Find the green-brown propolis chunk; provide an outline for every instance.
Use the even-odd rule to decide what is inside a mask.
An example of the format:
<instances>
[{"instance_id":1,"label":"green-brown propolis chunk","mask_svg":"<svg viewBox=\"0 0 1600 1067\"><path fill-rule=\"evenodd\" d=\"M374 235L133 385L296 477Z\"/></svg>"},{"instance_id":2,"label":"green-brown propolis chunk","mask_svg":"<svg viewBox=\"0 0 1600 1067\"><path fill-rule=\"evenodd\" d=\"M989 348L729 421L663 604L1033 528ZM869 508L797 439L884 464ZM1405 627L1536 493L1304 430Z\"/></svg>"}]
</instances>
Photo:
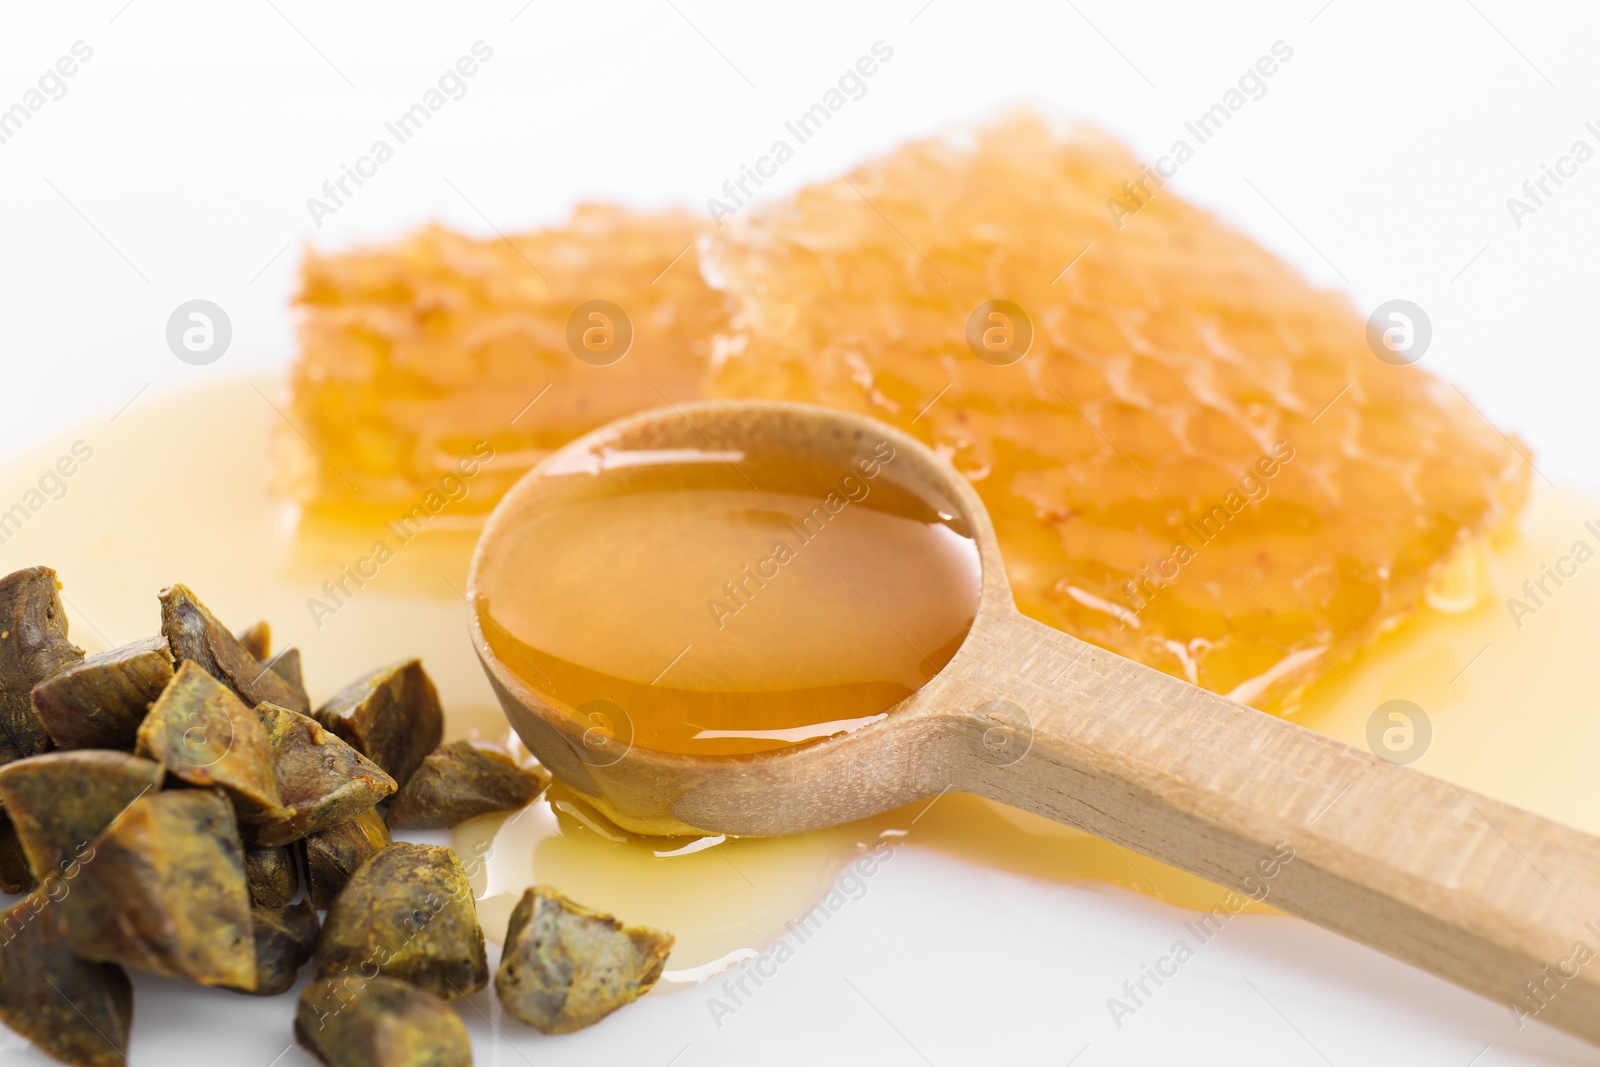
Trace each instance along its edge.
<instances>
[{"instance_id":1,"label":"green-brown propolis chunk","mask_svg":"<svg viewBox=\"0 0 1600 1067\"><path fill-rule=\"evenodd\" d=\"M449 1001L469 995L487 984L488 975L484 941L467 875L455 853L446 847L399 842L375 853L358 869L329 911L314 963L319 978L378 973L403 980Z\"/></svg>"},{"instance_id":2,"label":"green-brown propolis chunk","mask_svg":"<svg viewBox=\"0 0 1600 1067\"><path fill-rule=\"evenodd\" d=\"M271 628L264 619L235 635L241 646L300 695L306 707L310 706L309 698L305 693L299 648L291 647L274 656L270 654L271 644Z\"/></svg>"},{"instance_id":3,"label":"green-brown propolis chunk","mask_svg":"<svg viewBox=\"0 0 1600 1067\"><path fill-rule=\"evenodd\" d=\"M160 592L162 631L168 641L175 661L191 660L231 689L247 705L252 707L264 701L308 713L310 704L286 682L262 663L183 585L175 584Z\"/></svg>"},{"instance_id":4,"label":"green-brown propolis chunk","mask_svg":"<svg viewBox=\"0 0 1600 1067\"><path fill-rule=\"evenodd\" d=\"M293 849L286 846L257 848L247 847L244 858L246 876L253 902L257 908L276 909L288 905L298 890L299 880Z\"/></svg>"},{"instance_id":5,"label":"green-brown propolis chunk","mask_svg":"<svg viewBox=\"0 0 1600 1067\"><path fill-rule=\"evenodd\" d=\"M161 763L171 774L195 786L220 786L239 802L241 810L276 807L280 801L275 787L270 738L257 715L240 701L235 693L192 661L184 661L138 730L136 751Z\"/></svg>"},{"instance_id":6,"label":"green-brown propolis chunk","mask_svg":"<svg viewBox=\"0 0 1600 1067\"><path fill-rule=\"evenodd\" d=\"M278 803L258 811L242 810L241 821L247 841L264 846L287 844L322 829L349 821L395 791L395 783L387 774L308 716L266 703L255 710L269 739Z\"/></svg>"},{"instance_id":7,"label":"green-brown propolis chunk","mask_svg":"<svg viewBox=\"0 0 1600 1067\"><path fill-rule=\"evenodd\" d=\"M33 687L61 670L84 659L84 652L68 641L66 616L58 592L60 587L54 570L40 566L17 571L0 578L0 764L46 751L52 746L48 734L32 708L31 693Z\"/></svg>"},{"instance_id":8,"label":"green-brown propolis chunk","mask_svg":"<svg viewBox=\"0 0 1600 1067\"><path fill-rule=\"evenodd\" d=\"M290 647L263 663L296 693L299 699L309 710L310 702L304 685L301 653L297 647Z\"/></svg>"},{"instance_id":9,"label":"green-brown propolis chunk","mask_svg":"<svg viewBox=\"0 0 1600 1067\"><path fill-rule=\"evenodd\" d=\"M130 751L135 747L137 731L150 705L157 700L173 676L172 660L165 638L159 635L90 656L35 685L31 695L33 710L56 745L64 749L114 749Z\"/></svg>"},{"instance_id":10,"label":"green-brown propolis chunk","mask_svg":"<svg viewBox=\"0 0 1600 1067\"><path fill-rule=\"evenodd\" d=\"M328 910L355 872L368 857L393 843L388 827L376 809L371 808L351 820L308 835L304 841L309 895L314 906L320 910Z\"/></svg>"},{"instance_id":11,"label":"green-brown propolis chunk","mask_svg":"<svg viewBox=\"0 0 1600 1067\"><path fill-rule=\"evenodd\" d=\"M124 1067L132 1019L132 989L125 972L117 965L77 959L67 939L65 909L41 891L30 895L0 913L0 1021L53 1058L76 1067Z\"/></svg>"},{"instance_id":12,"label":"green-brown propolis chunk","mask_svg":"<svg viewBox=\"0 0 1600 1067\"><path fill-rule=\"evenodd\" d=\"M659 978L675 939L670 935L642 926L625 926L613 917L585 909L545 886L528 889L512 913L496 983L496 993L507 1012L544 1033L567 1033L588 1027L647 992Z\"/></svg>"},{"instance_id":13,"label":"green-brown propolis chunk","mask_svg":"<svg viewBox=\"0 0 1600 1067\"><path fill-rule=\"evenodd\" d=\"M315 981L301 994L294 1026L297 1040L330 1067L469 1067L473 1060L468 1035L457 1013L442 999L403 981L381 976L366 980L353 973Z\"/></svg>"},{"instance_id":14,"label":"green-brown propolis chunk","mask_svg":"<svg viewBox=\"0 0 1600 1067\"><path fill-rule=\"evenodd\" d=\"M63 901L73 951L84 959L118 964L160 975L216 986L252 989L256 980L250 898L233 808L222 793L210 790L188 789L153 793L134 802L94 843L93 861L82 864L71 892Z\"/></svg>"},{"instance_id":15,"label":"green-brown propolis chunk","mask_svg":"<svg viewBox=\"0 0 1600 1067\"><path fill-rule=\"evenodd\" d=\"M165 772L159 763L122 752L103 750L75 750L46 753L0 767L0 798L11 817L33 874L40 880L71 875L74 864L86 861L92 854L92 842L136 800L160 788Z\"/></svg>"},{"instance_id":16,"label":"green-brown propolis chunk","mask_svg":"<svg viewBox=\"0 0 1600 1067\"><path fill-rule=\"evenodd\" d=\"M270 656L271 644L271 625L265 620L260 620L235 635L237 641L243 648L259 661L266 662Z\"/></svg>"},{"instance_id":17,"label":"green-brown propolis chunk","mask_svg":"<svg viewBox=\"0 0 1600 1067\"><path fill-rule=\"evenodd\" d=\"M251 912L256 962L256 980L254 988L242 991L261 996L277 995L292 989L299 971L312 957L318 940L320 928L316 912L309 900L303 900L294 905L280 908L256 908Z\"/></svg>"},{"instance_id":18,"label":"green-brown propolis chunk","mask_svg":"<svg viewBox=\"0 0 1600 1067\"><path fill-rule=\"evenodd\" d=\"M403 786L429 753L439 745L443 735L443 715L437 691L418 659L411 659L379 669L345 686L316 711L316 718L327 728L376 763Z\"/></svg>"},{"instance_id":19,"label":"green-brown propolis chunk","mask_svg":"<svg viewBox=\"0 0 1600 1067\"><path fill-rule=\"evenodd\" d=\"M388 824L395 829L446 829L479 815L520 809L532 802L550 782L550 775L542 769L524 770L505 754L461 740L445 745L430 754L389 803Z\"/></svg>"}]
</instances>

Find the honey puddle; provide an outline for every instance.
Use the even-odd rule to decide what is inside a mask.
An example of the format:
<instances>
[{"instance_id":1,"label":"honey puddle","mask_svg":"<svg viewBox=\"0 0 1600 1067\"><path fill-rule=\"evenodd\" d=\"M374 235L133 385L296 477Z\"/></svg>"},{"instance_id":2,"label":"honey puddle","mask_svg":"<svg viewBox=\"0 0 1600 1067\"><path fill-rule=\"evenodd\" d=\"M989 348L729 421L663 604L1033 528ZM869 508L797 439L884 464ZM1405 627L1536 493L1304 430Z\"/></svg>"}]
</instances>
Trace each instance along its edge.
<instances>
[{"instance_id":1,"label":"honey puddle","mask_svg":"<svg viewBox=\"0 0 1600 1067\"><path fill-rule=\"evenodd\" d=\"M173 581L188 582L220 617L237 627L267 617L279 647L300 646L312 699L320 701L352 676L388 660L420 653L445 699L450 736L506 737L507 729L467 639L466 564L476 535L460 504L474 492L472 478L443 487L425 521L301 519L266 495L263 473L278 381L217 378L187 392L142 396L114 420L87 424L0 464L0 513L13 517L0 531L0 570L47 563L61 572L74 641L92 651L152 634L158 626L156 590ZM1037 817L955 793L845 827L776 840L637 840L606 826L576 800L557 791L516 816L476 820L451 833L462 854L486 856L476 884L486 935L500 939L514 894L535 881L552 884L583 903L677 934L666 981L691 983L764 949L803 916L806 936L893 860L860 859L881 844L933 848L987 867L1037 878L1095 881L1143 892L1183 908L1210 908L1223 901L1222 889ZM1600 832L1600 799L1590 764L1600 745L1600 717L1592 706L1600 675L1600 501L1537 487L1518 536L1476 555L1418 617L1322 685L1295 717L1305 725L1362 746L1375 710L1388 700L1410 700L1427 718L1429 739L1416 767L1592 832ZM66 478L44 477L79 440L93 453ZM1526 607L1515 620L1505 598L1515 595ZM13 503L28 513L18 527Z\"/></svg>"},{"instance_id":2,"label":"honey puddle","mask_svg":"<svg viewBox=\"0 0 1600 1067\"><path fill-rule=\"evenodd\" d=\"M455 828L451 842L462 855L488 855L474 881L486 935L497 942L523 889L532 880L548 883L584 903L675 933L678 939L662 983L695 983L740 960L753 957L787 933L806 940L846 903L865 893L885 860L879 845L933 847L984 866L1043 879L1102 882L1141 891L1184 908L1204 910L1221 905L1226 892L1208 882L1042 818L966 794L953 793L852 824L784 838L670 839L633 837L614 827L557 785L549 796L517 815L485 817Z\"/></svg>"}]
</instances>

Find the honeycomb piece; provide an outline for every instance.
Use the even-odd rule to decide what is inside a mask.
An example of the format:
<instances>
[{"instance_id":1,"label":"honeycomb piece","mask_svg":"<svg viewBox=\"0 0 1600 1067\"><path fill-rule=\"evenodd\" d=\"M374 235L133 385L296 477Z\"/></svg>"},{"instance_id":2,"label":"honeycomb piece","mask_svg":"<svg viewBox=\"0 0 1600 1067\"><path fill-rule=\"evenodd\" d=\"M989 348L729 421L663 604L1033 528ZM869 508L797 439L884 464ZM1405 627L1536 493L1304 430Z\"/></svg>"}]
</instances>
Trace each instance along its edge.
<instances>
[{"instance_id":1,"label":"honeycomb piece","mask_svg":"<svg viewBox=\"0 0 1600 1067\"><path fill-rule=\"evenodd\" d=\"M291 372L288 420L274 442L275 489L301 503L338 508L410 509L434 490L450 497L452 517L486 511L529 466L570 439L626 413L700 396L711 338L725 319L725 299L702 282L694 244L703 224L686 213L639 214L618 207L585 205L562 227L509 238L478 240L435 227L414 234L397 245L338 255L307 257L298 302L300 352ZM607 319L600 332L586 333L591 320L582 313L576 340L613 346L579 359L569 341L569 321L583 304L606 300L623 309L633 334L627 346L623 323ZM470 483L464 500L453 497L462 481Z\"/></svg>"},{"instance_id":2,"label":"honeycomb piece","mask_svg":"<svg viewBox=\"0 0 1600 1067\"><path fill-rule=\"evenodd\" d=\"M1165 188L1138 189L1142 166L1122 145L1087 130L1057 130L1031 114L1015 114L970 132L909 144L836 180L813 185L782 201L746 208L708 242L705 273L738 300L732 326L715 353L714 394L799 399L868 413L904 428L939 450L973 481L991 511L1019 606L1030 616L1154 667L1269 710L1291 710L1306 687L1415 608L1457 547L1513 515L1525 498L1530 462L1451 386L1417 367L1382 363L1368 346L1365 321L1343 296L1317 290L1267 251ZM999 319L987 301L1016 305Z\"/></svg>"}]
</instances>

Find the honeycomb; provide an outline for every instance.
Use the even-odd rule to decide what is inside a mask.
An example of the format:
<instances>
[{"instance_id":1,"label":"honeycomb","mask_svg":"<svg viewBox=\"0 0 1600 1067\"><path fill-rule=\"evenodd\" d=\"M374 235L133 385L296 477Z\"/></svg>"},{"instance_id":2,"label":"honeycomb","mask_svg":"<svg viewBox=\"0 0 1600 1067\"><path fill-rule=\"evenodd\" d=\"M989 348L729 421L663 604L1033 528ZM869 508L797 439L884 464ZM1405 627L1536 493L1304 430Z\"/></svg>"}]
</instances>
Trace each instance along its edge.
<instances>
[{"instance_id":1,"label":"honeycomb","mask_svg":"<svg viewBox=\"0 0 1600 1067\"><path fill-rule=\"evenodd\" d=\"M588 205L578 208L568 225L525 235L481 241L434 226L387 247L306 259L297 305L300 354L291 372L287 422L274 442L275 488L292 499L323 509L405 511L457 471L457 460L493 449L493 460L478 468L467 498L452 504L453 514L487 510L520 475L552 449L625 413L701 396L711 337L726 321L725 299L702 282L695 243L703 223L683 211L644 215L617 207ZM603 299L621 308L632 328L632 343L614 363L580 358L569 340L569 321L581 305ZM609 340L623 350L622 324L612 322Z\"/></svg>"},{"instance_id":2,"label":"honeycomb","mask_svg":"<svg viewBox=\"0 0 1600 1067\"><path fill-rule=\"evenodd\" d=\"M1019 608L1038 620L1205 687L1274 711L1292 710L1306 688L1416 608L1458 549L1513 516L1525 498L1530 465L1518 444L1489 425L1457 390L1418 367L1386 364L1368 347L1365 321L1344 297L1313 288L1288 265L1167 189L1124 187L1142 176L1140 163L1115 141L1021 113L970 131L906 145L840 179L809 186L789 199L746 208L706 241L705 274L737 301L734 317L715 354L714 393L811 401L867 413L918 435L973 480L992 514Z\"/></svg>"}]
</instances>

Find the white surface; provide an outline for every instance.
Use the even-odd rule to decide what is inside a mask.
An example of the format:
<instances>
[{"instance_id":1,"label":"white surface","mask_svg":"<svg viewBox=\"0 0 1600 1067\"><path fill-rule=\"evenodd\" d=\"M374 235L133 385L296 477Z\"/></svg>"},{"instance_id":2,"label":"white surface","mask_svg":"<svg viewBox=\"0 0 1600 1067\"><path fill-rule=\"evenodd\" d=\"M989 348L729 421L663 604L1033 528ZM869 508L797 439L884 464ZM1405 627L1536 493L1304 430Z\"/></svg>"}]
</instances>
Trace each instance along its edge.
<instances>
[{"instance_id":1,"label":"white surface","mask_svg":"<svg viewBox=\"0 0 1600 1067\"><path fill-rule=\"evenodd\" d=\"M1026 99L1101 123L1154 157L1279 39L1295 57L1177 177L1176 188L1230 218L1324 283L1349 289L1362 309L1403 296L1430 312L1436 336L1425 364L1462 384L1485 411L1533 443L1543 471L1560 484L1596 486L1591 247L1600 219L1600 160L1587 165L1518 229L1504 201L1585 133L1600 75L1591 58L1600 10L1481 1L1394 6L1345 0L1223 5L961 3L948 0L762 6L689 0L597 7L507 0L468 5L317 5L298 0L212 5L151 0L99 0L73 5L6 5L0 39L0 108L9 107L78 39L95 54L0 152L0 290L7 334L0 362L0 448L8 452L88 413L110 413L152 389L287 359L292 339L285 307L303 243L336 248L436 219L475 232L510 231L560 217L578 197L701 204L880 38L895 57L769 187L778 192L910 137ZM481 1063L938 1063L1545 1063L1600 1062L1600 1053L1536 1026L1517 1032L1507 1011L1291 920L1239 918L1118 1031L1104 1001L1171 943L1184 915L1120 892L1029 883L907 851L720 1030L696 992L653 997L586 1034L545 1040L507 1021L510 1047L468 1008ZM135 1035L135 1064L308 1063L286 1044L291 1001L261 1002L141 981ZM304 203L479 39L495 57L347 206L316 229ZM177 304L200 296L223 305L234 323L232 350L211 368L180 364L165 347L165 320ZM43 1061L0 1036L0 1063Z\"/></svg>"}]
</instances>

